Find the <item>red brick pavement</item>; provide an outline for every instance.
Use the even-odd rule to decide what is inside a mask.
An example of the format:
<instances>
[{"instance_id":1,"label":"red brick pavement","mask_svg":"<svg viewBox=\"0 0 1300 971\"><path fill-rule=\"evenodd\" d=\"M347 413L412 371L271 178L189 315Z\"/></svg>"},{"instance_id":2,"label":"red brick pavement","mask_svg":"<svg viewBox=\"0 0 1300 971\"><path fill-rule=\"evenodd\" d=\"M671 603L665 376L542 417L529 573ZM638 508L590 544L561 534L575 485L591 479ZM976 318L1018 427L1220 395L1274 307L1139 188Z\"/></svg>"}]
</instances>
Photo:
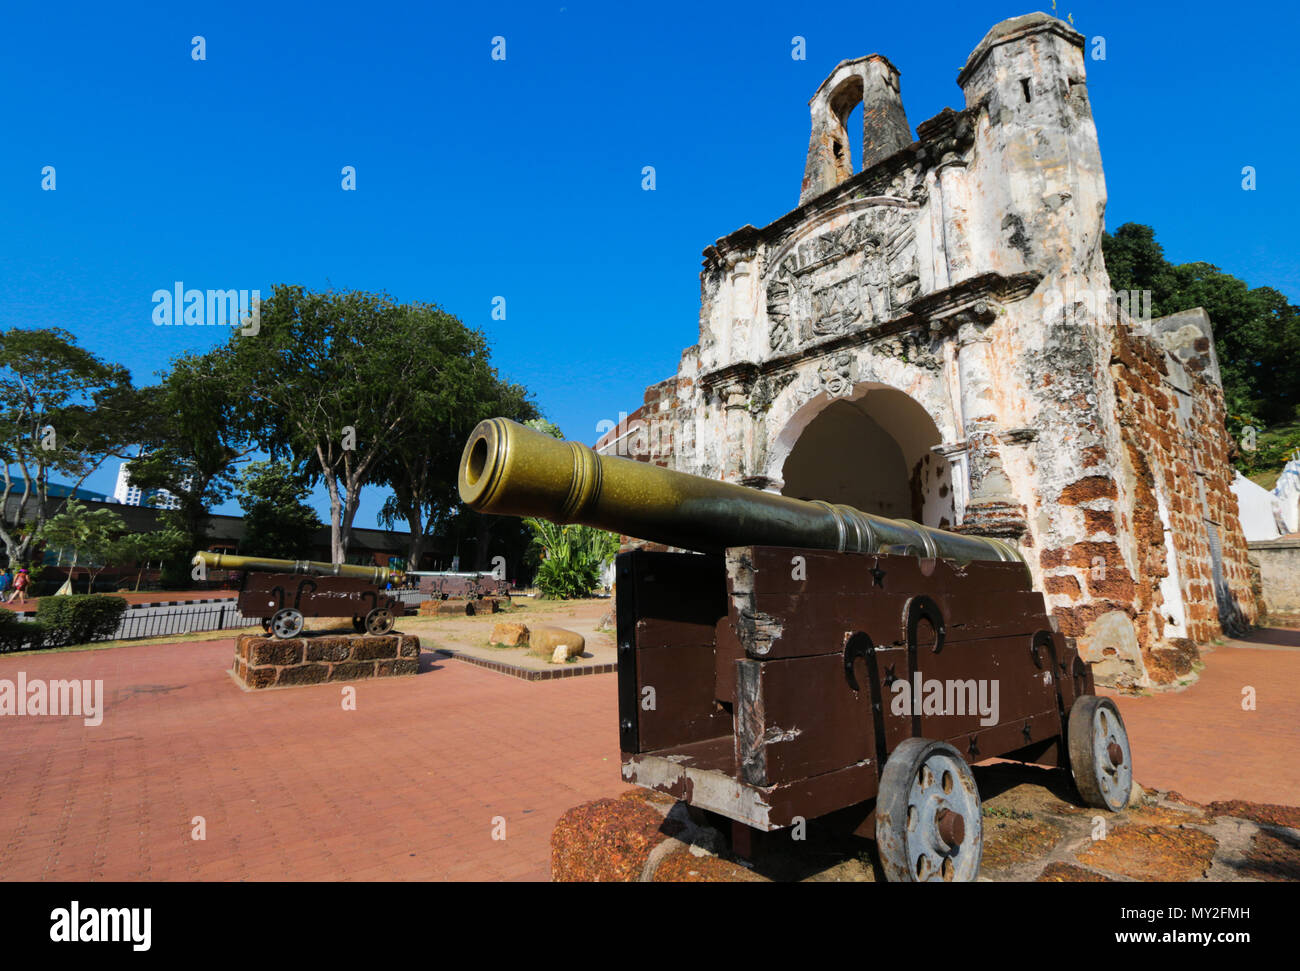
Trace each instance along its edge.
<instances>
[{"instance_id":1,"label":"red brick pavement","mask_svg":"<svg viewBox=\"0 0 1300 971\"><path fill-rule=\"evenodd\" d=\"M425 662L419 676L356 682L357 710L343 711L339 684L245 693L227 676L234 641L222 641L0 658L0 677L103 679L106 702L103 724L88 728L80 718L0 717L0 878L89 880L366 880L548 880L550 831L561 813L576 804L620 790L615 676L609 675L530 683L453 661ZM206 817L207 840L191 840L192 817ZM497 816L505 818L505 840L491 838Z\"/></svg>"},{"instance_id":2,"label":"red brick pavement","mask_svg":"<svg viewBox=\"0 0 1300 971\"><path fill-rule=\"evenodd\" d=\"M245 693L227 676L232 640L0 658L0 677L103 679L107 705L102 726L87 728L79 718L0 717L0 879L209 880L266 879L547 880L550 833L560 814L574 805L620 791L614 675L530 683L453 661L438 661L417 677L357 682L357 711L343 711L337 684ZM1148 786L1175 789L1198 801L1233 798L1300 805L1300 650L1223 647L1211 654L1199 683L1183 693L1119 699L1133 741L1137 779ZM1242 685L1256 688L1257 711L1241 711ZM206 817L207 840L191 840L192 817ZM493 818L505 818L506 840L492 840Z\"/></svg>"},{"instance_id":3,"label":"red brick pavement","mask_svg":"<svg viewBox=\"0 0 1300 971\"><path fill-rule=\"evenodd\" d=\"M1136 779L1145 786L1176 791L1198 802L1234 799L1300 806L1300 680L1300 642L1295 631L1263 630L1251 634L1250 641L1232 641L1208 654L1198 682L1184 691L1129 698L1101 689L1116 699L1130 735ZM1254 688L1255 711L1242 710L1243 688Z\"/></svg>"}]
</instances>

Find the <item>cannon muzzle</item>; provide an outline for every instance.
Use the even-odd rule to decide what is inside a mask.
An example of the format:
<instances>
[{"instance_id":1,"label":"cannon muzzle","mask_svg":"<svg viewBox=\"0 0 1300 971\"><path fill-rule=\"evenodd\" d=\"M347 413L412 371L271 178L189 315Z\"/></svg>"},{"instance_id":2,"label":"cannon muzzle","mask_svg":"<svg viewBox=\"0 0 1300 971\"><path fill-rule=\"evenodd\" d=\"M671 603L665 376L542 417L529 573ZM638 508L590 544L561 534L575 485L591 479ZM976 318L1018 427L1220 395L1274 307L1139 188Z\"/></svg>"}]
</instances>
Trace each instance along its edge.
<instances>
[{"instance_id":1,"label":"cannon muzzle","mask_svg":"<svg viewBox=\"0 0 1300 971\"><path fill-rule=\"evenodd\" d=\"M602 456L582 443L561 441L502 417L483 421L473 430L463 452L458 478L459 496L470 507L482 513L538 517L562 524L577 523L667 545L702 552L719 552L727 547L765 545L870 553L897 553L964 561L987 560L1025 563L1019 551L1001 540L953 533L818 500L806 501L688 474L621 457Z\"/></svg>"},{"instance_id":2,"label":"cannon muzzle","mask_svg":"<svg viewBox=\"0 0 1300 971\"><path fill-rule=\"evenodd\" d=\"M289 573L360 578L379 586L400 576L400 571L381 567L345 564L336 564L320 561L300 561L258 557L250 557L210 552L197 552L192 561L193 566L203 564L206 569L221 569L247 571Z\"/></svg>"}]
</instances>

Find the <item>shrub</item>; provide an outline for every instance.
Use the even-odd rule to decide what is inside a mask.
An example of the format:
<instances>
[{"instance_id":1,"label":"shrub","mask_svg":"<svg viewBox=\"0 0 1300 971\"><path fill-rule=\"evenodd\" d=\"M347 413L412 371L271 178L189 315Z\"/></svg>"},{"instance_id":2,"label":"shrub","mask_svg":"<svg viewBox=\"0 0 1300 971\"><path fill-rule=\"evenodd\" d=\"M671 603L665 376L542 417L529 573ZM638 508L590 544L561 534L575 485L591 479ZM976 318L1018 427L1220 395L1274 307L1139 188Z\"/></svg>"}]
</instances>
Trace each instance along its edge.
<instances>
[{"instance_id":1,"label":"shrub","mask_svg":"<svg viewBox=\"0 0 1300 971\"><path fill-rule=\"evenodd\" d=\"M617 552L617 536L590 527L574 525L559 526L548 521L528 518L524 521L534 532L531 548L543 556L536 571L535 584L544 597L551 599L566 599L584 597L599 584L602 566Z\"/></svg>"},{"instance_id":2,"label":"shrub","mask_svg":"<svg viewBox=\"0 0 1300 971\"><path fill-rule=\"evenodd\" d=\"M69 595L43 598L39 604L35 621L47 631L49 646L60 646L85 643L95 640L109 638L116 632L127 605L125 598L97 595Z\"/></svg>"},{"instance_id":3,"label":"shrub","mask_svg":"<svg viewBox=\"0 0 1300 971\"><path fill-rule=\"evenodd\" d=\"M47 632L42 625L34 621L19 621L10 611L0 610L0 654L27 649L37 649L46 646Z\"/></svg>"},{"instance_id":4,"label":"shrub","mask_svg":"<svg viewBox=\"0 0 1300 971\"><path fill-rule=\"evenodd\" d=\"M172 590L189 589L196 585L192 575L189 560L182 557L163 562L160 572L161 589Z\"/></svg>"}]
</instances>

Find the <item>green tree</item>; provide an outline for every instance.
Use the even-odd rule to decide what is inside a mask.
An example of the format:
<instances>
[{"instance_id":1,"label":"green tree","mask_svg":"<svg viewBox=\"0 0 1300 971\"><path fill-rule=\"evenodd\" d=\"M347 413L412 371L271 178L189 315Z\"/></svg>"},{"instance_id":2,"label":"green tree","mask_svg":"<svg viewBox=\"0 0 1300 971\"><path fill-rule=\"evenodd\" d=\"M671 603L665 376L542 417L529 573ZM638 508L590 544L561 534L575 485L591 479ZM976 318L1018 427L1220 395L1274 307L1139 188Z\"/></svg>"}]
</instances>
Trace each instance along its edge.
<instances>
[{"instance_id":1,"label":"green tree","mask_svg":"<svg viewBox=\"0 0 1300 971\"><path fill-rule=\"evenodd\" d=\"M141 391L155 417L141 443L141 456L131 460L129 472L132 484L144 489L165 489L175 496L179 506L163 520L186 535L186 553L205 549L209 509L228 499L235 485L236 466L256 450L250 439L247 402L249 380L235 366L229 348L221 347L201 355L188 354L175 358L160 384Z\"/></svg>"},{"instance_id":2,"label":"green tree","mask_svg":"<svg viewBox=\"0 0 1300 971\"><path fill-rule=\"evenodd\" d=\"M49 518L39 531L39 537L48 546L72 551L72 561L69 567L69 581L82 557L90 577L87 592L92 593L95 579L108 563L114 551L114 542L126 529L124 522L116 512L102 507L92 511L74 498L69 498L61 512Z\"/></svg>"},{"instance_id":3,"label":"green tree","mask_svg":"<svg viewBox=\"0 0 1300 971\"><path fill-rule=\"evenodd\" d=\"M556 439L563 440L563 436L562 432L557 425L544 418L538 417L527 420L515 419L521 421L525 426L550 436Z\"/></svg>"},{"instance_id":4,"label":"green tree","mask_svg":"<svg viewBox=\"0 0 1300 971\"><path fill-rule=\"evenodd\" d=\"M464 443L477 423L489 417L505 417L520 421L533 418L538 412L522 386L503 382L489 365L486 346L470 355L455 347L427 353L445 353L445 369L437 387L423 389L414 405L421 420L411 423L393 437L390 447L375 468L374 480L392 489L378 516L384 527L392 529L399 520L406 524L410 537L407 561L417 569L427 544L435 537L468 525L475 538L475 565L485 570L499 517L474 514L474 519L452 524L461 511L456 482Z\"/></svg>"},{"instance_id":5,"label":"green tree","mask_svg":"<svg viewBox=\"0 0 1300 971\"><path fill-rule=\"evenodd\" d=\"M251 336L231 335L236 369L250 378L249 408L258 443L275 459L285 458L312 483L323 481L330 497L331 549L333 562L344 563L362 487L389 479L380 467L409 433L434 438L457 426L477 381L467 390L459 386L471 366L466 361L487 356L486 339L437 307L426 303L398 304L386 295L353 291L312 293L295 286L278 286L261 307L259 331ZM437 480L419 481L421 464L415 463L410 503L437 492ZM407 510L395 509L393 514L407 516Z\"/></svg>"},{"instance_id":6,"label":"green tree","mask_svg":"<svg viewBox=\"0 0 1300 971\"><path fill-rule=\"evenodd\" d=\"M1161 316L1201 306L1211 318L1228 413L1258 419L1263 426L1296 420L1300 403L1300 310L1272 287L1252 287L1208 262L1170 264L1151 227L1128 222L1103 238L1103 253L1114 290L1150 290L1153 316Z\"/></svg>"},{"instance_id":7,"label":"green tree","mask_svg":"<svg viewBox=\"0 0 1300 971\"><path fill-rule=\"evenodd\" d=\"M0 465L3 469L3 487L0 493L0 536L11 565L26 561L49 515L49 477L54 473L68 477L74 490L110 457L122 457L139 436L149 417L125 367L107 363L77 345L72 335L58 328L27 330L14 328L0 333Z\"/></svg>"},{"instance_id":8,"label":"green tree","mask_svg":"<svg viewBox=\"0 0 1300 971\"><path fill-rule=\"evenodd\" d=\"M322 525L317 514L305 501L309 495L309 489L285 462L252 462L241 474L237 488L237 498L244 513L244 531L239 550L242 555L300 559L309 558L312 545L312 533Z\"/></svg>"},{"instance_id":9,"label":"green tree","mask_svg":"<svg viewBox=\"0 0 1300 971\"><path fill-rule=\"evenodd\" d=\"M189 539L182 531L174 527L143 533L127 533L120 536L110 545L106 555L107 563L122 566L135 565L137 572L134 588L138 592L143 574L151 562L158 561L160 565L164 561L174 558L190 549Z\"/></svg>"}]
</instances>

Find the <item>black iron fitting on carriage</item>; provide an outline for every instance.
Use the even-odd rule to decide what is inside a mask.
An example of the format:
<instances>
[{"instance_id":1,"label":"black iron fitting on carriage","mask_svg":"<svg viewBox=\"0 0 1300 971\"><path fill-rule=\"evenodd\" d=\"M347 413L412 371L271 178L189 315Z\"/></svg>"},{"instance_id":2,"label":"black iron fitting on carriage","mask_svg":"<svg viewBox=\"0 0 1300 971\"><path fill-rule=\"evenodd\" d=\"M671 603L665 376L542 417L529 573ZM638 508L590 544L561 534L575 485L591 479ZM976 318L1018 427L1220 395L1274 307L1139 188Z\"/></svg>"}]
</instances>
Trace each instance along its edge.
<instances>
[{"instance_id":1,"label":"black iron fitting on carriage","mask_svg":"<svg viewBox=\"0 0 1300 971\"><path fill-rule=\"evenodd\" d=\"M1069 769L1085 803L1115 811L1128 804L1132 784L1131 752L1115 703L1095 696L1091 671L1051 618L1019 551L1000 540L962 535L823 502L806 502L595 452L581 443L562 442L499 417L479 424L465 446L459 476L460 498L478 511L586 524L694 553L637 550L620 554L616 566L619 722L623 778L731 821L734 835L776 832L819 817L854 818L858 831L875 837L886 874L892 880L973 880L979 872L983 810L969 762L998 757Z\"/></svg>"}]
</instances>

